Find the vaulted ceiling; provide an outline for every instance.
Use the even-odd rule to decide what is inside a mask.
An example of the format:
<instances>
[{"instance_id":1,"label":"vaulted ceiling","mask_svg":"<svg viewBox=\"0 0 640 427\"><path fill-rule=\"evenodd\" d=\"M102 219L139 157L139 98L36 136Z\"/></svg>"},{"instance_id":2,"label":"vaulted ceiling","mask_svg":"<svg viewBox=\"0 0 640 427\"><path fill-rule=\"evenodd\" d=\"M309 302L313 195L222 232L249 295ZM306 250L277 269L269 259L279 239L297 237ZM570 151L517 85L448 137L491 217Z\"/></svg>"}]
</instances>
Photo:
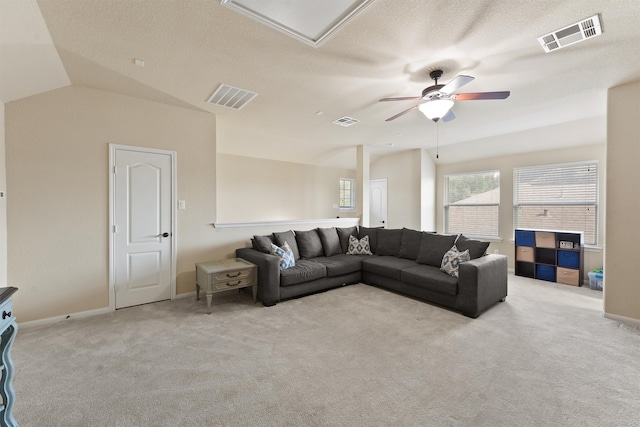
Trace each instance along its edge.
<instances>
[{"instance_id":1,"label":"vaulted ceiling","mask_svg":"<svg viewBox=\"0 0 640 427\"><path fill-rule=\"evenodd\" d=\"M369 145L374 156L412 148L426 148L434 157L437 137L440 154L438 162L455 162L484 157L605 142L606 138L606 89L640 79L640 3L636 0L581 0L565 1L415 0L411 1L375 0L317 48L308 45L221 5L219 0L39 0L1 0L0 5L0 95L5 103L71 83L215 114L218 122L218 152L311 164L356 167L356 145ZM433 84L428 75L433 69L443 69L442 84L462 73L476 78L459 91L464 92L511 90L511 97L502 101L457 101L453 109L457 119L436 125L416 110L388 123L385 119L415 104L411 101L378 103L382 97L418 96L424 88ZM536 38L599 13L604 34L551 53L545 53ZM222 82L259 94L240 111L209 104L207 100ZM347 128L331 122L346 115L360 121ZM135 65L134 58L144 60L144 67Z\"/></svg>"}]
</instances>

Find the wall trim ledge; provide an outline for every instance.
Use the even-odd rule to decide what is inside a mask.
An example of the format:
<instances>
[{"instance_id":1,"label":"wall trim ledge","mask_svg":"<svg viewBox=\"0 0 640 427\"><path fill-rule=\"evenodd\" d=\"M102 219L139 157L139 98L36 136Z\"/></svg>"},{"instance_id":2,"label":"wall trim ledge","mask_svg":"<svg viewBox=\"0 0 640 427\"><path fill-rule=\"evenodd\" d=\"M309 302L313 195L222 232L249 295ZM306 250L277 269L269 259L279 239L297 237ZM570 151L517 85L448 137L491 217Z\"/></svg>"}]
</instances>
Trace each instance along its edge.
<instances>
[{"instance_id":1,"label":"wall trim ledge","mask_svg":"<svg viewBox=\"0 0 640 427\"><path fill-rule=\"evenodd\" d=\"M61 322L66 320L89 317L92 316L109 313L115 311L108 307L91 310L64 315L57 316L46 318L23 322L18 322L19 328L26 328L45 325Z\"/></svg>"},{"instance_id":2,"label":"wall trim ledge","mask_svg":"<svg viewBox=\"0 0 640 427\"><path fill-rule=\"evenodd\" d=\"M319 223L330 224L341 227L346 227L360 224L360 218L328 218L326 219L313 219L291 220L264 221L256 222L232 223L216 223L212 224L214 228L230 228L253 227L276 226L314 225Z\"/></svg>"},{"instance_id":3,"label":"wall trim ledge","mask_svg":"<svg viewBox=\"0 0 640 427\"><path fill-rule=\"evenodd\" d=\"M637 319L624 316L617 315L605 312L604 317L617 322L621 323L640 329L640 319Z\"/></svg>"}]
</instances>

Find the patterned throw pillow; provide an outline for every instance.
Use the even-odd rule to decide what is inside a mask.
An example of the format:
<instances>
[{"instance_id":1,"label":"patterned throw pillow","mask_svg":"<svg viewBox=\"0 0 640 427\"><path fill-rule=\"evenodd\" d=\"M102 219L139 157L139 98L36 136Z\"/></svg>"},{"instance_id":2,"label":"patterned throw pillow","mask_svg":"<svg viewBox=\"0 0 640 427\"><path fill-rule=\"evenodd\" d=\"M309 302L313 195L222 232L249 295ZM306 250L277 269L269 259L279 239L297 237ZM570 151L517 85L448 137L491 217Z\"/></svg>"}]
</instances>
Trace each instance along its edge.
<instances>
[{"instance_id":1,"label":"patterned throw pillow","mask_svg":"<svg viewBox=\"0 0 640 427\"><path fill-rule=\"evenodd\" d=\"M459 251L455 245L444 255L441 265L441 270L453 277L459 277L459 265L462 263L470 260L470 256L468 248L462 252Z\"/></svg>"},{"instance_id":2,"label":"patterned throw pillow","mask_svg":"<svg viewBox=\"0 0 640 427\"><path fill-rule=\"evenodd\" d=\"M284 270L289 268L295 266L295 261L294 256L291 249L286 241L285 241L282 247L278 247L276 244L271 244L271 254L278 256L280 259L280 269Z\"/></svg>"},{"instance_id":3,"label":"patterned throw pillow","mask_svg":"<svg viewBox=\"0 0 640 427\"><path fill-rule=\"evenodd\" d=\"M347 254L352 255L373 255L371 251L369 240L369 236L368 235L359 240L352 235L349 238L349 244Z\"/></svg>"}]
</instances>

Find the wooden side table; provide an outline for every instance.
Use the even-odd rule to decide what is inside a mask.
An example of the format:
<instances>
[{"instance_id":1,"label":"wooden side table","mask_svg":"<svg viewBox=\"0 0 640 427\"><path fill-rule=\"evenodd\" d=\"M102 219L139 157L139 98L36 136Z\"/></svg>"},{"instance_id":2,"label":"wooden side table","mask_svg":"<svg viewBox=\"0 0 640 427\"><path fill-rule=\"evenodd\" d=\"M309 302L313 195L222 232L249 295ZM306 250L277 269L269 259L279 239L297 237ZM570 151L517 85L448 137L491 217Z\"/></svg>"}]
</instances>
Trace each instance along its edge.
<instances>
[{"instance_id":1,"label":"wooden side table","mask_svg":"<svg viewBox=\"0 0 640 427\"><path fill-rule=\"evenodd\" d=\"M236 258L196 264L196 296L198 301L200 298L200 291L201 289L206 293L208 314L211 314L211 307L212 295L215 293L233 289L238 289L251 286L253 293L253 301L256 302L257 298L257 266L241 258Z\"/></svg>"}]
</instances>

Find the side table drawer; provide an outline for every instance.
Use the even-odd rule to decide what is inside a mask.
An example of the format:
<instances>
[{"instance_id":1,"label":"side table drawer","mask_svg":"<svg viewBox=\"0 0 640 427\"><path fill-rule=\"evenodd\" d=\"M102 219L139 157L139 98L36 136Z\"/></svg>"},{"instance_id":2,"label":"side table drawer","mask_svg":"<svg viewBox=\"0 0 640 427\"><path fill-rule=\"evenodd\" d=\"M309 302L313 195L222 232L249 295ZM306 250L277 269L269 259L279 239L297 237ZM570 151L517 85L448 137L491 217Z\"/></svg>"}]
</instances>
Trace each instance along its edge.
<instances>
[{"instance_id":1,"label":"side table drawer","mask_svg":"<svg viewBox=\"0 0 640 427\"><path fill-rule=\"evenodd\" d=\"M221 282L224 281L237 280L246 278L250 277L251 269L244 269L236 271L229 272L225 272L215 275L213 280Z\"/></svg>"},{"instance_id":2,"label":"side table drawer","mask_svg":"<svg viewBox=\"0 0 640 427\"><path fill-rule=\"evenodd\" d=\"M233 289L237 287L244 287L252 284L252 280L248 277L234 279L223 282L216 282L213 286L214 290L218 290Z\"/></svg>"},{"instance_id":3,"label":"side table drawer","mask_svg":"<svg viewBox=\"0 0 640 427\"><path fill-rule=\"evenodd\" d=\"M13 315L12 300L8 298L0 307L0 331L4 330L15 318Z\"/></svg>"}]
</instances>

